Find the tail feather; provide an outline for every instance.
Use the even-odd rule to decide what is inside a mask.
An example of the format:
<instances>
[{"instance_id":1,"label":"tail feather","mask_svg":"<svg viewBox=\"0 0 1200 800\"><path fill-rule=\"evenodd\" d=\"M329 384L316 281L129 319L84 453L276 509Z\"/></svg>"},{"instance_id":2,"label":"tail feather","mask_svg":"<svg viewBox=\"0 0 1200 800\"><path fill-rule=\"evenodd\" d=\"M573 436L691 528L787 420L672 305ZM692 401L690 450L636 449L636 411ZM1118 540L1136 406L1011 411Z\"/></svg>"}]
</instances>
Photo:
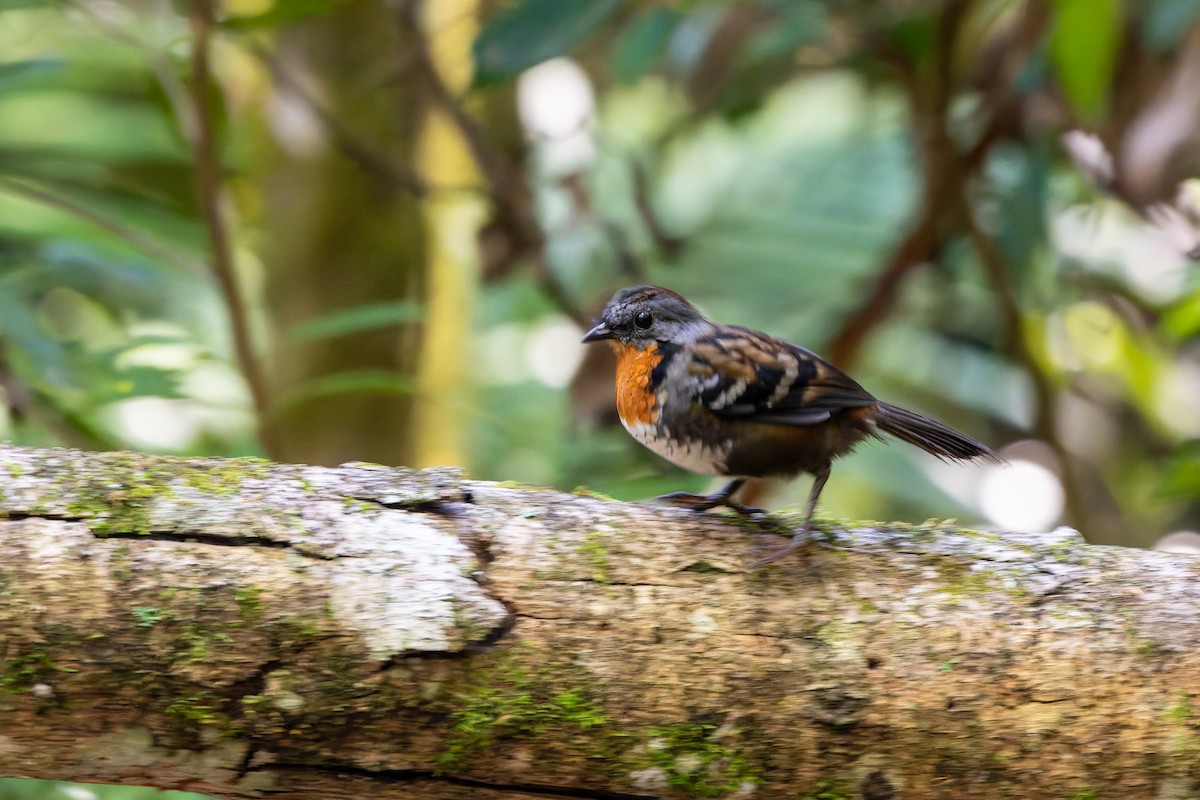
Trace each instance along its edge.
<instances>
[{"instance_id":1,"label":"tail feather","mask_svg":"<svg viewBox=\"0 0 1200 800\"><path fill-rule=\"evenodd\" d=\"M1003 459L985 445L935 420L893 405L880 401L877 407L876 424L880 430L943 459L957 459L962 460L983 459L1002 464Z\"/></svg>"}]
</instances>

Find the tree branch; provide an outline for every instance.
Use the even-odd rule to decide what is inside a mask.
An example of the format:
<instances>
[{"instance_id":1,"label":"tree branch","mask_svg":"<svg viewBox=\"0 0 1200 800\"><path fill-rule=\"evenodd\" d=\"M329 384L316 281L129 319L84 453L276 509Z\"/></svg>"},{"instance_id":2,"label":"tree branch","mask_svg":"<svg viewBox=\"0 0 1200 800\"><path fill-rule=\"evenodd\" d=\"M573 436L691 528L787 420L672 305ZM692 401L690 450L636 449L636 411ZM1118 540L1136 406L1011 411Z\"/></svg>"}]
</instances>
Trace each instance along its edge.
<instances>
[{"instance_id":1,"label":"tree branch","mask_svg":"<svg viewBox=\"0 0 1200 800\"><path fill-rule=\"evenodd\" d=\"M427 799L797 797L827 791L848 797L980 798L1193 796L1200 784L1197 700L1200 684L1200 561L1175 555L1085 545L1073 530L1040 535L980 533L935 526L833 526L798 556L755 572L744 567L756 550L796 531L799 514L776 514L758 522L468 481L449 470L419 472L366 465L330 468L0 447L0 587L0 750L6 775L194 789L220 797Z\"/></svg>"},{"instance_id":2,"label":"tree branch","mask_svg":"<svg viewBox=\"0 0 1200 800\"><path fill-rule=\"evenodd\" d=\"M211 85L209 54L210 35L213 22L214 0L191 0L188 17L192 42L190 83L194 128L189 139L192 144L196 187L209 238L213 271L226 303L236 360L247 385L259 424L259 438L266 454L278 453L270 417L270 399L250 328L249 314L241 293L228 228L223 209L221 166L209 96Z\"/></svg>"},{"instance_id":3,"label":"tree branch","mask_svg":"<svg viewBox=\"0 0 1200 800\"><path fill-rule=\"evenodd\" d=\"M977 220L968 194L964 188L957 201L968 238L977 254L996 303L996 311L1001 324L1004 351L1028 374L1033 390L1035 411L1033 434L1053 450L1063 475L1064 495L1069 521L1083 530L1091 540L1109 540L1119 531L1119 521L1112 516L1119 509L1099 507L1097 503L1084 502L1082 471L1076 457L1062 441L1055 420L1057 394L1050 377L1031 348L1022 324L1022 314L1010 268L1000 249Z\"/></svg>"},{"instance_id":4,"label":"tree branch","mask_svg":"<svg viewBox=\"0 0 1200 800\"><path fill-rule=\"evenodd\" d=\"M919 80L913 65L887 41L877 41L875 45L882 59L893 66L907 95L912 123L913 144L922 168L922 190L916 218L877 274L865 300L847 318L829 344L828 351L832 362L844 368L852 366L868 335L886 319L895 305L902 282L911 272L936 258L953 230L950 220L959 193L958 188L968 175L968 162L961 156L949 131L946 115L956 88L952 81L952 62L957 35L969 4L963 0L950 0L942 5L931 73L926 81ZM982 162L983 152L973 156Z\"/></svg>"},{"instance_id":5,"label":"tree branch","mask_svg":"<svg viewBox=\"0 0 1200 800\"><path fill-rule=\"evenodd\" d=\"M398 25L414 40L413 67L422 84L428 88L435 105L444 112L463 137L486 184L486 189L495 211L495 220L482 235L493 235L502 230L508 240L505 259L510 261L527 254L533 256L537 281L550 300L567 316L585 329L590 326L590 319L546 261L544 251L545 235L534 211L530 191L518 165L509 162L490 142L486 132L467 112L444 81L430 51L420 19L425 0L390 0Z\"/></svg>"},{"instance_id":6,"label":"tree branch","mask_svg":"<svg viewBox=\"0 0 1200 800\"><path fill-rule=\"evenodd\" d=\"M246 40L245 47L262 62L281 91L302 102L319 123L333 145L348 159L367 172L386 178L396 189L424 199L435 192L450 191L475 191L470 187L451 187L437 188L428 186L420 174L406 164L397 162L349 129L338 117L321 103L303 86L302 82L281 65L276 57L258 42Z\"/></svg>"}]
</instances>

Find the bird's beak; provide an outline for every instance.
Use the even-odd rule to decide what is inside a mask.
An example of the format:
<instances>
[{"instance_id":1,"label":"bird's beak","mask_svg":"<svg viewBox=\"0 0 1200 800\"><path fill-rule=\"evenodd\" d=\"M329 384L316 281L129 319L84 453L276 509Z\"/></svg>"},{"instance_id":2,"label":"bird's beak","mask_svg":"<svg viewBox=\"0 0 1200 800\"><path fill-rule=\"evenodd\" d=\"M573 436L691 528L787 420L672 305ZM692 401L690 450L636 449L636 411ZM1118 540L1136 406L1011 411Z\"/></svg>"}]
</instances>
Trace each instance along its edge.
<instances>
[{"instance_id":1,"label":"bird's beak","mask_svg":"<svg viewBox=\"0 0 1200 800\"><path fill-rule=\"evenodd\" d=\"M616 337L605 322L601 322L586 333L582 340L583 343L593 342L595 341L612 339Z\"/></svg>"}]
</instances>

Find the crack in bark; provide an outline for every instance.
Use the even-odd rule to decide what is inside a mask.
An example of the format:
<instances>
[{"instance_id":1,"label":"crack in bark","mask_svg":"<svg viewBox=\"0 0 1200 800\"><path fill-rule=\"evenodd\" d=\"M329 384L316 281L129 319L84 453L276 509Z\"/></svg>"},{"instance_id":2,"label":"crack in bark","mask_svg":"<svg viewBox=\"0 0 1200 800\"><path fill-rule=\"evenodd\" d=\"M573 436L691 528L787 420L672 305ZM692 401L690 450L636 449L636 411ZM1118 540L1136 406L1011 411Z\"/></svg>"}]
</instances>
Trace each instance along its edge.
<instances>
[{"instance_id":1,"label":"crack in bark","mask_svg":"<svg viewBox=\"0 0 1200 800\"><path fill-rule=\"evenodd\" d=\"M1079 576L1067 575L1039 566L1036 571L1040 574L1047 575L1054 579L1056 584L1037 594L1029 605L1038 606L1052 598L1065 596L1075 589L1078 585L1084 583Z\"/></svg>"},{"instance_id":2,"label":"crack in bark","mask_svg":"<svg viewBox=\"0 0 1200 800\"><path fill-rule=\"evenodd\" d=\"M479 568L471 572L468 576L486 596L500 604L505 610L505 617L478 640L468 643L459 650L444 652L443 658L464 658L488 650L514 630L519 616L514 603L501 595L492 583L487 573L487 567L496 559L491 549L491 538L486 533L481 535L472 521L469 504L474 502L474 495L468 490L463 490L464 503L453 503L454 508L446 511L447 504L438 504L439 510L429 512L450 516L454 525L454 532L460 542L466 546L477 559ZM386 667L406 658L422 656L422 652L405 652L392 655Z\"/></svg>"},{"instance_id":3,"label":"crack in bark","mask_svg":"<svg viewBox=\"0 0 1200 800\"><path fill-rule=\"evenodd\" d=\"M421 513L454 518L459 518L466 514L468 509L464 507L474 503L473 493L464 489L458 499L445 498L413 500L409 499L387 500L376 497L353 495L345 496L351 499L379 506L391 510L400 510L413 513Z\"/></svg>"},{"instance_id":4,"label":"crack in bark","mask_svg":"<svg viewBox=\"0 0 1200 800\"><path fill-rule=\"evenodd\" d=\"M278 549L289 549L304 557L333 562L339 558L292 542L253 534L228 535L196 532L161 530L137 531L98 531L92 526L97 520L104 521L100 516L75 516L64 514L11 511L0 518L0 522L16 522L28 520L38 520L57 521L87 525L95 538L101 540L120 540L163 541L227 547L248 547L259 546Z\"/></svg>"},{"instance_id":5,"label":"crack in bark","mask_svg":"<svg viewBox=\"0 0 1200 800\"><path fill-rule=\"evenodd\" d=\"M559 580L545 580L544 584L548 586L579 584L590 584L594 585L616 587L680 589L690 588L684 584L669 584L642 582L630 582L607 579L584 577L569 579Z\"/></svg>"},{"instance_id":6,"label":"crack in bark","mask_svg":"<svg viewBox=\"0 0 1200 800\"><path fill-rule=\"evenodd\" d=\"M124 531L106 532L92 531L96 539L113 540L159 541L196 544L225 547L248 547L259 546L277 549L288 549L303 557L326 561L334 561L343 557L330 555L289 541L269 538L252 534L227 535L206 533L154 530L143 532Z\"/></svg>"},{"instance_id":7,"label":"crack in bark","mask_svg":"<svg viewBox=\"0 0 1200 800\"><path fill-rule=\"evenodd\" d=\"M404 660L423 658L445 660L454 660L465 659L488 651L514 629L518 617L523 616L514 612L508 602L498 596L488 595L504 606L508 613L504 619L479 639L467 643L457 650L424 650L416 649L406 650L393 654L379 666L379 672L386 672Z\"/></svg>"},{"instance_id":8,"label":"crack in bark","mask_svg":"<svg viewBox=\"0 0 1200 800\"><path fill-rule=\"evenodd\" d=\"M58 521L87 524L91 520L97 518L93 516L75 516L67 514L43 513L36 513L21 511L6 511L3 516L3 521L22 521L30 519L42 519L52 521Z\"/></svg>"},{"instance_id":9,"label":"crack in bark","mask_svg":"<svg viewBox=\"0 0 1200 800\"><path fill-rule=\"evenodd\" d=\"M385 783L412 783L427 781L468 788L485 789L525 794L534 797L559 797L580 798L584 800L659 800L662 795L622 792L576 787L535 784L493 782L464 776L439 774L429 770L372 770L355 766L302 764L282 762L253 767L249 771L311 773L327 773L332 777L348 775Z\"/></svg>"}]
</instances>

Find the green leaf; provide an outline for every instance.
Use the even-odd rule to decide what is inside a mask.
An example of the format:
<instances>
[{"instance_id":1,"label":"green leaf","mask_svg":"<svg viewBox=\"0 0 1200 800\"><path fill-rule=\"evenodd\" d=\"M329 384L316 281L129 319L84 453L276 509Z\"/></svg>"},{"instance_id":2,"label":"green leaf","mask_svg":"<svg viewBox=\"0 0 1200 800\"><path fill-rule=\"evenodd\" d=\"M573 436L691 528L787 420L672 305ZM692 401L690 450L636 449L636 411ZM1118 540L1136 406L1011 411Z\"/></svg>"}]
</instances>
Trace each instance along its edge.
<instances>
[{"instance_id":1,"label":"green leaf","mask_svg":"<svg viewBox=\"0 0 1200 800\"><path fill-rule=\"evenodd\" d=\"M30 59L26 60L4 63L0 64L0 91L8 91L18 88L24 88L27 84L35 83L44 76L62 72L65 62L60 59Z\"/></svg>"},{"instance_id":2,"label":"green leaf","mask_svg":"<svg viewBox=\"0 0 1200 800\"><path fill-rule=\"evenodd\" d=\"M1175 458L1167 469L1161 488L1162 494L1169 497L1200 497L1200 445L1194 445L1186 449Z\"/></svg>"},{"instance_id":3,"label":"green leaf","mask_svg":"<svg viewBox=\"0 0 1200 800\"><path fill-rule=\"evenodd\" d=\"M739 66L745 69L773 61L784 61L790 64L794 62L796 52L800 47L819 42L826 33L827 23L826 11L821 3L798 0L791 0L777 11L775 21L765 30L751 38L746 44L737 59Z\"/></svg>"},{"instance_id":4,"label":"green leaf","mask_svg":"<svg viewBox=\"0 0 1200 800\"><path fill-rule=\"evenodd\" d=\"M105 374L104 370L95 369L89 377L89 405L95 406L135 397L160 397L174 399L185 397L180 392L181 373L177 370L163 369L155 367L139 366Z\"/></svg>"},{"instance_id":5,"label":"green leaf","mask_svg":"<svg viewBox=\"0 0 1200 800\"><path fill-rule=\"evenodd\" d=\"M1035 271L1035 256L1046 240L1045 221L1048 217L1047 204L1051 174L1051 159L1047 150L1036 143L1028 147L1016 147L1003 144L993 148L988 167L989 181L997 197L998 211L997 217L998 231L997 236L1007 263L1011 266L1023 299L1029 299L1028 290L1032 289Z\"/></svg>"},{"instance_id":6,"label":"green leaf","mask_svg":"<svg viewBox=\"0 0 1200 800\"><path fill-rule=\"evenodd\" d=\"M1145 12L1141 31L1143 40L1148 47L1160 53L1171 53L1177 49L1185 33L1189 32L1200 13L1200 0L1153 0Z\"/></svg>"},{"instance_id":7,"label":"green leaf","mask_svg":"<svg viewBox=\"0 0 1200 800\"><path fill-rule=\"evenodd\" d=\"M407 395L413 391L414 385L412 378L384 370L354 370L327 375L307 382L284 393L276 400L276 411L293 407L302 403L321 398L345 394L388 394Z\"/></svg>"},{"instance_id":8,"label":"green leaf","mask_svg":"<svg viewBox=\"0 0 1200 800\"><path fill-rule=\"evenodd\" d=\"M60 0L0 0L0 12L5 11L23 9L31 9L47 7L57 7L63 4Z\"/></svg>"},{"instance_id":9,"label":"green leaf","mask_svg":"<svg viewBox=\"0 0 1200 800\"><path fill-rule=\"evenodd\" d=\"M541 62L565 54L592 35L615 14L624 0L519 0L502 9L487 23L474 43L473 51L476 67L475 83L482 85L499 82Z\"/></svg>"},{"instance_id":10,"label":"green leaf","mask_svg":"<svg viewBox=\"0 0 1200 800\"><path fill-rule=\"evenodd\" d=\"M294 326L289 333L289 338L294 342L304 342L332 338L419 320L423 317L423 307L417 302L401 300L392 302L363 305L336 311Z\"/></svg>"},{"instance_id":11,"label":"green leaf","mask_svg":"<svg viewBox=\"0 0 1200 800\"><path fill-rule=\"evenodd\" d=\"M1122 29L1121 0L1056 0L1054 7L1054 22L1050 46L1052 59L1062 90L1076 111L1086 119L1095 121L1102 115L1119 48Z\"/></svg>"},{"instance_id":12,"label":"green leaf","mask_svg":"<svg viewBox=\"0 0 1200 800\"><path fill-rule=\"evenodd\" d=\"M347 0L277 0L271 8L261 13L245 16L230 17L221 23L223 27L235 30L249 30L280 27L314 17L333 12L346 5Z\"/></svg>"},{"instance_id":13,"label":"green leaf","mask_svg":"<svg viewBox=\"0 0 1200 800\"><path fill-rule=\"evenodd\" d=\"M649 10L638 17L625 31L615 44L611 58L611 68L617 81L624 84L633 83L654 69L659 61L670 34L679 18L677 13L671 9L659 7Z\"/></svg>"},{"instance_id":14,"label":"green leaf","mask_svg":"<svg viewBox=\"0 0 1200 800\"><path fill-rule=\"evenodd\" d=\"M1180 342L1200 333L1200 290L1194 290L1181 299L1164 313L1161 322L1161 330L1174 340Z\"/></svg>"},{"instance_id":15,"label":"green leaf","mask_svg":"<svg viewBox=\"0 0 1200 800\"><path fill-rule=\"evenodd\" d=\"M937 43L938 27L938 16L931 11L916 10L912 13L904 15L885 31L888 40L895 47L912 63L924 63L933 52Z\"/></svg>"}]
</instances>

